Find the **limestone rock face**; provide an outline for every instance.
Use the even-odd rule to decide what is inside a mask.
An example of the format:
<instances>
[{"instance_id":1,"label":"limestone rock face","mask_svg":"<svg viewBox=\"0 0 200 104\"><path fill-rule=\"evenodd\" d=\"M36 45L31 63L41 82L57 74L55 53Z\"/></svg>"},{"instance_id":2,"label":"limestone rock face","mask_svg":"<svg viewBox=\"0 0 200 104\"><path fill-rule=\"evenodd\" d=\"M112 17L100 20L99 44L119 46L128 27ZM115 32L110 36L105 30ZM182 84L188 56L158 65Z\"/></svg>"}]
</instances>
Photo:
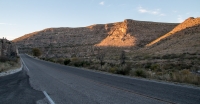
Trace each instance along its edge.
<instances>
[{"instance_id":1,"label":"limestone rock face","mask_svg":"<svg viewBox=\"0 0 200 104\"><path fill-rule=\"evenodd\" d=\"M87 27L71 28L65 27L67 28L50 28L35 32L28 34L25 35L14 40L13 40L17 45L20 52L25 53L30 52L32 48L37 47L38 49L39 47L42 52L44 57L70 57L73 55L75 55L79 57L85 57L93 55L97 51L98 47L122 47L126 48L135 47L142 47L161 36L167 33L179 24L173 23L161 23L153 22L139 21L127 19L122 22L113 23L107 24L102 24L92 25Z\"/></svg>"}]
</instances>

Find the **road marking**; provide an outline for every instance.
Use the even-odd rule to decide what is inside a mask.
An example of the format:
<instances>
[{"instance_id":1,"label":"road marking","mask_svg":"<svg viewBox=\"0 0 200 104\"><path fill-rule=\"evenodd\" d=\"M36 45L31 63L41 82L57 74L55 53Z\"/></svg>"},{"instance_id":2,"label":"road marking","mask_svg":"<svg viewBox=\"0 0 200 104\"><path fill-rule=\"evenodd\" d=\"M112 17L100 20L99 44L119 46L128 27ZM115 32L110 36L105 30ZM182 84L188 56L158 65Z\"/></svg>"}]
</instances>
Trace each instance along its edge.
<instances>
[{"instance_id":1,"label":"road marking","mask_svg":"<svg viewBox=\"0 0 200 104\"><path fill-rule=\"evenodd\" d=\"M43 91L44 94L50 103L51 104L56 104L54 102L46 92L47 91Z\"/></svg>"},{"instance_id":2,"label":"road marking","mask_svg":"<svg viewBox=\"0 0 200 104\"><path fill-rule=\"evenodd\" d=\"M22 58L21 59L22 63L23 63L27 70L28 72L29 70L29 69L24 62Z\"/></svg>"}]
</instances>

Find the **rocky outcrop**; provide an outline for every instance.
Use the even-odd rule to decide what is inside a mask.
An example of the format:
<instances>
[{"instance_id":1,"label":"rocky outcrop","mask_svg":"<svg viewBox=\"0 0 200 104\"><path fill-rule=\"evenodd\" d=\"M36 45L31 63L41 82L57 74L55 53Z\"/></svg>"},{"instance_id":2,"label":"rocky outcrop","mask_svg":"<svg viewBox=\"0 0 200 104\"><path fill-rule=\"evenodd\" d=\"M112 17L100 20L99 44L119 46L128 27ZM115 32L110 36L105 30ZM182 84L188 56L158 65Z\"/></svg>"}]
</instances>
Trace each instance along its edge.
<instances>
[{"instance_id":1,"label":"rocky outcrop","mask_svg":"<svg viewBox=\"0 0 200 104\"><path fill-rule=\"evenodd\" d=\"M13 57L15 57L17 53L16 51L16 47L14 43L10 41L5 38L3 38L1 39L0 37L0 56Z\"/></svg>"},{"instance_id":2,"label":"rocky outcrop","mask_svg":"<svg viewBox=\"0 0 200 104\"><path fill-rule=\"evenodd\" d=\"M36 47L41 49L44 57L70 57L74 55L78 56L79 57L85 57L90 56L94 54L98 51L99 47L122 47L127 48L138 47L142 47L149 43L150 42L167 33L173 29L174 27L178 25L179 24L171 23L159 23L155 22L137 21L128 19L121 22L106 24L102 24L92 25L87 27L73 28L50 28L39 31L33 33L27 34L12 41L16 43L18 47L20 52L30 52L33 47Z\"/></svg>"}]
</instances>

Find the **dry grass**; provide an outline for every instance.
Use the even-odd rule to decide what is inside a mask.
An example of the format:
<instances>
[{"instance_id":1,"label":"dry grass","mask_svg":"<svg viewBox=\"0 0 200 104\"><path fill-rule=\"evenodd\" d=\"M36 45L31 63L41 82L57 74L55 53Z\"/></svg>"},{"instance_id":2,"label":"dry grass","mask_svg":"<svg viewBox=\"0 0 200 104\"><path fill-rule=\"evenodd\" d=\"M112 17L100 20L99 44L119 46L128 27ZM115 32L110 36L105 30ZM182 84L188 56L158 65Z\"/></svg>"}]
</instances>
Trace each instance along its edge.
<instances>
[{"instance_id":1,"label":"dry grass","mask_svg":"<svg viewBox=\"0 0 200 104\"><path fill-rule=\"evenodd\" d=\"M0 72L4 72L10 70L19 68L21 65L19 61L15 62L16 61L7 61L5 62L1 62L0 65Z\"/></svg>"}]
</instances>

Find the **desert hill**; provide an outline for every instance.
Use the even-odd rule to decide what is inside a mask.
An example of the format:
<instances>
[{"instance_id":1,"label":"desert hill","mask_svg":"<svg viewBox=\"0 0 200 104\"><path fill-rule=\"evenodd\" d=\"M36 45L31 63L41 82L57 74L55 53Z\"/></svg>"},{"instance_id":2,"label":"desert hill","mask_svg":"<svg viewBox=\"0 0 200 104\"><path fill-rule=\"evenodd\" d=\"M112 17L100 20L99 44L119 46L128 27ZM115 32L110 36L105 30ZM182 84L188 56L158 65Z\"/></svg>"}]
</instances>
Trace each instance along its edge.
<instances>
[{"instance_id":1,"label":"desert hill","mask_svg":"<svg viewBox=\"0 0 200 104\"><path fill-rule=\"evenodd\" d=\"M148 47L146 51L147 51L150 53L154 52L162 54L169 54L176 53L174 54L189 53L196 53L200 52L200 18L193 18L191 17L187 19L182 23L177 26L171 31L155 40L146 45L146 47Z\"/></svg>"},{"instance_id":2,"label":"desert hill","mask_svg":"<svg viewBox=\"0 0 200 104\"><path fill-rule=\"evenodd\" d=\"M41 49L44 57L70 57L75 55L77 57L84 57L93 55L98 51L99 47L111 47L136 48L141 48L159 37L163 36L163 34L166 34L178 25L177 23L161 23L155 22L139 21L127 19L122 22L103 24L92 25L87 27L73 28L50 28L35 32L28 34L25 35L14 40L12 41L16 43L18 47L20 52L26 52L26 53L30 52L32 48L36 47Z\"/></svg>"},{"instance_id":3,"label":"desert hill","mask_svg":"<svg viewBox=\"0 0 200 104\"><path fill-rule=\"evenodd\" d=\"M41 60L42 59L49 61L56 62L61 64L72 65L78 67L85 67L89 69L101 70L113 73L127 75L131 75L141 77L161 80L170 81L189 83L193 84L200 85L200 76L196 73L199 72L200 66L200 18L196 18L190 17L183 22L179 24L175 23L163 23L143 21L137 21L128 19L121 22L105 24L100 24L77 28L50 28L28 34L27 34L12 41L17 44L20 53L31 53L32 48L38 47L42 52Z\"/></svg>"}]
</instances>

